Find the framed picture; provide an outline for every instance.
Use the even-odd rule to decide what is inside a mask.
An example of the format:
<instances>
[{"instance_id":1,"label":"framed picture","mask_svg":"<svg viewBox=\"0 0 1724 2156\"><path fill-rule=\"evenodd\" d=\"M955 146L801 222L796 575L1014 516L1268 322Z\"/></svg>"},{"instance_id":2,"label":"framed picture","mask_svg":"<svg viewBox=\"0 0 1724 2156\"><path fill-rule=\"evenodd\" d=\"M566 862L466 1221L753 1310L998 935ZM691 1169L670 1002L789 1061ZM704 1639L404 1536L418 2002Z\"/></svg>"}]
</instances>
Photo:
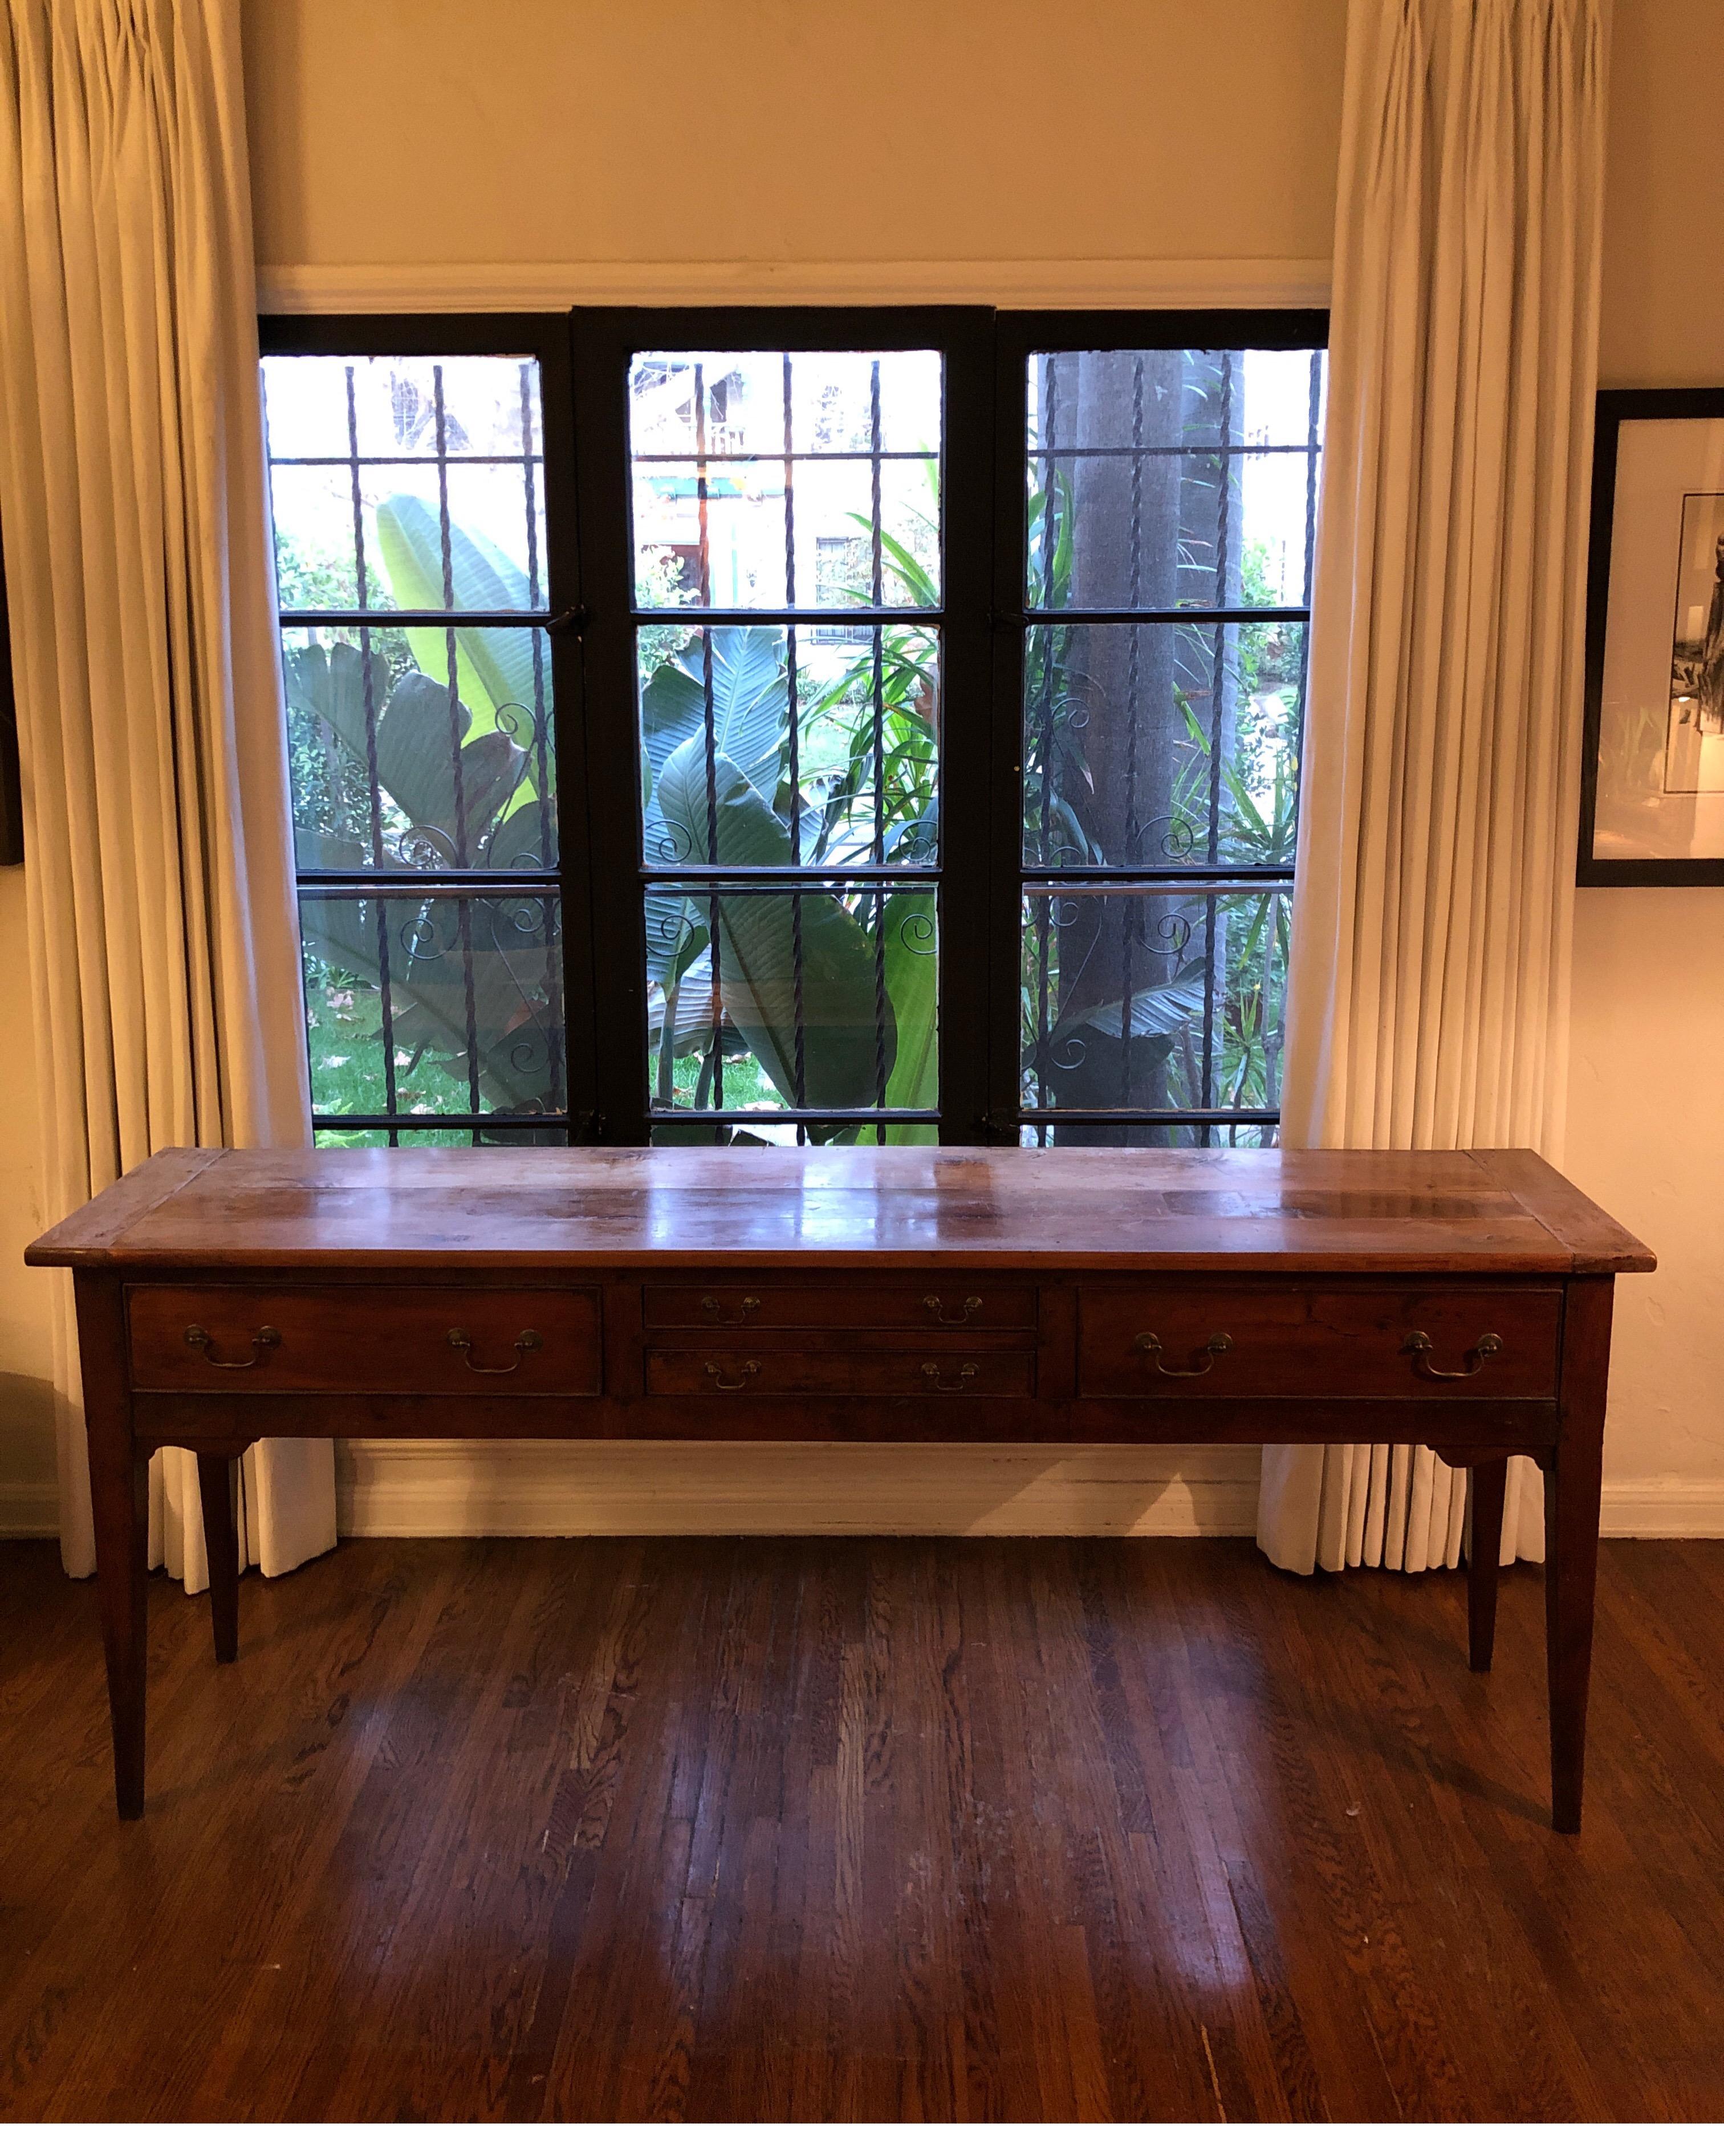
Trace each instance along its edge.
<instances>
[{"instance_id":1,"label":"framed picture","mask_svg":"<svg viewBox=\"0 0 1724 2156\"><path fill-rule=\"evenodd\" d=\"M1582 885L1724 885L1724 389L1603 392L1598 398L1588 591L1584 744L1578 879Z\"/></svg>"}]
</instances>

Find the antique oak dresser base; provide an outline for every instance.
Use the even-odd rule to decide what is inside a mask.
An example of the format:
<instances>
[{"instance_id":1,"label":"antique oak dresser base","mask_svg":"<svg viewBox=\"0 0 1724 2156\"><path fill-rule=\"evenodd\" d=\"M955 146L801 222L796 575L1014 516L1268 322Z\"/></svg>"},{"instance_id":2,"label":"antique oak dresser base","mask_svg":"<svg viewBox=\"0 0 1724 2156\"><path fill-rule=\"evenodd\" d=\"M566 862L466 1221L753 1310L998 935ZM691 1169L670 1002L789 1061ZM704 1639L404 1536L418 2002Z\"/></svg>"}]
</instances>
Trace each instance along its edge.
<instances>
[{"instance_id":1,"label":"antique oak dresser base","mask_svg":"<svg viewBox=\"0 0 1724 2156\"><path fill-rule=\"evenodd\" d=\"M1496 1547L1509 1457L1528 1456L1546 1473L1547 1648L1554 1825L1578 1830L1614 1274L1652 1268L1651 1255L1532 1154L818 1148L164 1152L31 1247L29 1262L74 1268L120 1815L140 1816L144 1798L147 1460L162 1445L198 1454L217 1661L237 1656L238 1563L228 1464L256 1439L308 1437L891 1440L1076 1446L1104 1443L1423 1442L1468 1475L1474 1546ZM1470 1567L1470 1666L1491 1667L1498 1566Z\"/></svg>"}]
</instances>

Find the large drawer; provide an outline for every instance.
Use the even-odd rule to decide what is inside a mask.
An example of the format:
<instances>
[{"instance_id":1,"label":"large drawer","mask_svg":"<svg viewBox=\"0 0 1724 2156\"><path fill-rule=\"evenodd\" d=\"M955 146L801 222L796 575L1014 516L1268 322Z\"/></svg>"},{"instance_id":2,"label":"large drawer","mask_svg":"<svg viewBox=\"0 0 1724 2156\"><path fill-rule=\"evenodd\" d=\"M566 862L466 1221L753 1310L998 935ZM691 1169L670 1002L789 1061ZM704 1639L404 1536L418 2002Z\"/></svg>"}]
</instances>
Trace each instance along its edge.
<instances>
[{"instance_id":1,"label":"large drawer","mask_svg":"<svg viewBox=\"0 0 1724 2156\"><path fill-rule=\"evenodd\" d=\"M817 1351L777 1348L730 1350L649 1349L646 1358L646 1393L659 1396L733 1394L762 1395L907 1397L934 1394L986 1398L1027 1398L1033 1391L1034 1357L1028 1353L901 1349Z\"/></svg>"},{"instance_id":2,"label":"large drawer","mask_svg":"<svg viewBox=\"0 0 1724 2156\"><path fill-rule=\"evenodd\" d=\"M767 1328L877 1329L1032 1330L1036 1321L1034 1290L1029 1287L1000 1287L984 1278L889 1275L860 1279L798 1281L782 1285L749 1282L648 1286L644 1293L644 1319L649 1330L737 1327Z\"/></svg>"},{"instance_id":3,"label":"large drawer","mask_svg":"<svg viewBox=\"0 0 1724 2156\"><path fill-rule=\"evenodd\" d=\"M133 1385L156 1391L593 1396L601 1385L601 1331L598 1294L584 1289L192 1285L136 1287L127 1297Z\"/></svg>"},{"instance_id":4,"label":"large drawer","mask_svg":"<svg viewBox=\"0 0 1724 2156\"><path fill-rule=\"evenodd\" d=\"M1557 1291L1492 1289L1399 1292L1376 1288L1256 1286L1183 1281L1177 1285L1086 1287L1079 1296L1079 1391L1081 1397L1553 1399L1556 1392L1562 1295Z\"/></svg>"}]
</instances>

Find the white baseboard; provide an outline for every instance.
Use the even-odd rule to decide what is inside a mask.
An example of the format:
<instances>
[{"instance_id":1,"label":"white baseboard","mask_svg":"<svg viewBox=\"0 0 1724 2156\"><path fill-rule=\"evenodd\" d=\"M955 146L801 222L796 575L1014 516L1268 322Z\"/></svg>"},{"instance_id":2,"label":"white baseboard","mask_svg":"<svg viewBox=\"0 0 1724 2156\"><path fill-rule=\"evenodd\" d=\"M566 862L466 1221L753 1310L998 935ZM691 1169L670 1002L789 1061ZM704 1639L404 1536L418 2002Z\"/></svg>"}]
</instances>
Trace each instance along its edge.
<instances>
[{"instance_id":1,"label":"white baseboard","mask_svg":"<svg viewBox=\"0 0 1724 2156\"><path fill-rule=\"evenodd\" d=\"M52 1537L58 1532L58 1489L54 1483L0 1483L0 1540Z\"/></svg>"},{"instance_id":2,"label":"white baseboard","mask_svg":"<svg viewBox=\"0 0 1724 2156\"><path fill-rule=\"evenodd\" d=\"M1327 259L1069 259L771 262L767 261L614 261L521 264L264 264L256 271L260 311L306 315L355 312L546 311L581 305L628 305L973 304L1008 308L1323 307L1329 303L1330 264Z\"/></svg>"},{"instance_id":3,"label":"white baseboard","mask_svg":"<svg viewBox=\"0 0 1724 2156\"><path fill-rule=\"evenodd\" d=\"M357 1440L339 1448L337 1476L338 1522L343 1535L398 1537L786 1533L1157 1535L1249 1535L1255 1530L1255 1456L1224 1449L1094 1448L1053 1457L1024 1450L902 1445L469 1445L429 1440ZM1607 1481L1603 1492L1602 1532L1614 1538L1724 1537L1724 1479L1644 1478ZM58 1530L54 1484L0 1484L0 1540L52 1537Z\"/></svg>"},{"instance_id":4,"label":"white baseboard","mask_svg":"<svg viewBox=\"0 0 1724 2156\"><path fill-rule=\"evenodd\" d=\"M1250 1449L1103 1446L1050 1455L1044 1449L897 1445L528 1444L480 1445L431 1440L353 1440L337 1454L340 1531L357 1535L817 1533L1250 1535L1255 1527L1257 1460ZM1724 1480L1660 1478L1606 1482L1601 1523L1607 1537L1657 1538L1724 1537Z\"/></svg>"},{"instance_id":5,"label":"white baseboard","mask_svg":"<svg viewBox=\"0 0 1724 2156\"><path fill-rule=\"evenodd\" d=\"M1601 1532L1607 1537L1662 1539L1724 1537L1724 1480L1694 1478L1645 1478L1606 1481L1602 1491Z\"/></svg>"},{"instance_id":6,"label":"white baseboard","mask_svg":"<svg viewBox=\"0 0 1724 2156\"><path fill-rule=\"evenodd\" d=\"M1093 1447L1054 1455L1046 1449L899 1444L530 1443L475 1445L431 1440L352 1440L337 1454L338 1520L341 1532L366 1535L582 1535L799 1533L1152 1535L1249 1534L1255 1528L1256 1455L1231 1448Z\"/></svg>"}]
</instances>

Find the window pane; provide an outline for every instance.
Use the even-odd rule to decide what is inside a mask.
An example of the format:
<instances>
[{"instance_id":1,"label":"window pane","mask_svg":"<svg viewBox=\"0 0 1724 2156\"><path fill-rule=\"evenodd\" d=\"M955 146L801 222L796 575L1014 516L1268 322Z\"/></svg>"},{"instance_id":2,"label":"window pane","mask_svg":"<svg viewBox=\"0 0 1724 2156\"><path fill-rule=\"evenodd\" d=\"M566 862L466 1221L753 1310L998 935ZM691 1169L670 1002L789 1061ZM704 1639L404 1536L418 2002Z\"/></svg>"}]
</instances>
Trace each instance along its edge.
<instances>
[{"instance_id":1,"label":"window pane","mask_svg":"<svg viewBox=\"0 0 1724 2156\"><path fill-rule=\"evenodd\" d=\"M1224 1112L1229 1109L1275 1111L1279 1105L1290 891L1285 886L1135 888L1028 887L1023 905L1022 1109Z\"/></svg>"},{"instance_id":2,"label":"window pane","mask_svg":"<svg viewBox=\"0 0 1724 2156\"><path fill-rule=\"evenodd\" d=\"M1310 554L1315 525L1323 362L1322 353L1144 351L1039 353L1030 357L1028 458L1028 599L1034 607L1121 609L1306 604Z\"/></svg>"},{"instance_id":3,"label":"window pane","mask_svg":"<svg viewBox=\"0 0 1724 2156\"><path fill-rule=\"evenodd\" d=\"M654 1109L724 1110L746 1127L752 1110L938 1109L936 900L931 887L810 885L791 891L767 885L648 889L648 1089ZM808 1129L815 1142L854 1135L819 1122ZM889 1126L887 1142L926 1142ZM761 1132L794 1141L794 1126Z\"/></svg>"},{"instance_id":4,"label":"window pane","mask_svg":"<svg viewBox=\"0 0 1724 2156\"><path fill-rule=\"evenodd\" d=\"M699 604L725 609L937 606L940 577L941 360L937 353L683 353L639 354L630 374L630 440L637 603L644 609ZM860 574L833 578L833 547L854 543Z\"/></svg>"},{"instance_id":5,"label":"window pane","mask_svg":"<svg viewBox=\"0 0 1724 2156\"><path fill-rule=\"evenodd\" d=\"M542 437L536 362L503 356L353 359L280 356L264 362L279 590L283 609L535 611L546 604Z\"/></svg>"},{"instance_id":6,"label":"window pane","mask_svg":"<svg viewBox=\"0 0 1724 2156\"><path fill-rule=\"evenodd\" d=\"M314 1113L339 1115L562 1113L567 1100L557 901L541 891L489 891L464 895L421 891L383 897L300 893L300 917Z\"/></svg>"},{"instance_id":7,"label":"window pane","mask_svg":"<svg viewBox=\"0 0 1724 2156\"><path fill-rule=\"evenodd\" d=\"M1034 624L1026 632L1024 664L1024 860L1030 867L1157 866L1179 864L1290 864L1293 859L1306 631L1302 623Z\"/></svg>"},{"instance_id":8,"label":"window pane","mask_svg":"<svg viewBox=\"0 0 1724 2156\"><path fill-rule=\"evenodd\" d=\"M557 863L550 649L542 631L519 628L400 629L381 627L285 629L282 645L297 860L300 869L554 870Z\"/></svg>"},{"instance_id":9,"label":"window pane","mask_svg":"<svg viewBox=\"0 0 1724 2156\"><path fill-rule=\"evenodd\" d=\"M931 865L937 855L940 712L937 632L914 623L865 626L844 643L817 642L808 631L763 624L685 630L655 625L638 631L643 803L642 860L648 869L706 863L731 866Z\"/></svg>"}]
</instances>

